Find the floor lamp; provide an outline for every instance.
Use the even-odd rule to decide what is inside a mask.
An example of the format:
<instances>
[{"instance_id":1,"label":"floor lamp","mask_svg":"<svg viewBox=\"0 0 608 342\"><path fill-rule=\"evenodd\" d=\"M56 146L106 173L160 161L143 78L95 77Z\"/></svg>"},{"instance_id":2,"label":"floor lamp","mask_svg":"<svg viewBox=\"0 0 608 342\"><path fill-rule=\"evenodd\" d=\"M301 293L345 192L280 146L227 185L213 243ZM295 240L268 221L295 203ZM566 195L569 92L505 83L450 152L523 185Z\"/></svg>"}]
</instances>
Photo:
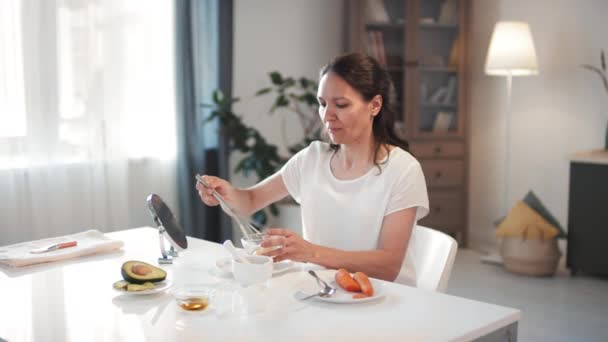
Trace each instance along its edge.
<instances>
[{"instance_id":1,"label":"floor lamp","mask_svg":"<svg viewBox=\"0 0 608 342\"><path fill-rule=\"evenodd\" d=\"M504 154L504 188L502 208L504 217L509 214L509 191L510 169L510 144L511 98L512 80L513 76L519 76L534 75L538 73L537 60L533 41L529 25L525 22L506 21L496 22L492 35L486 58L485 69L485 73L489 75L506 76L507 80L507 105L506 112L504 116L504 137L505 141ZM492 254L482 258L483 262L498 263L502 264L502 258L497 254Z\"/></svg>"}]
</instances>

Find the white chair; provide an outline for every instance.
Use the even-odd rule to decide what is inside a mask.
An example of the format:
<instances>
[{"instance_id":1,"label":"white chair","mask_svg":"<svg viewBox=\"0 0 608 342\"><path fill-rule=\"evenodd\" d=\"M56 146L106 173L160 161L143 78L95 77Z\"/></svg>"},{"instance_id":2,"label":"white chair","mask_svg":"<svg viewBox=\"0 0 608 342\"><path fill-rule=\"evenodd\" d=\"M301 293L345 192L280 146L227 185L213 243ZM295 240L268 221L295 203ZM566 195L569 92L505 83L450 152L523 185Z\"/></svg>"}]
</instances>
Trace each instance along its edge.
<instances>
[{"instance_id":1,"label":"white chair","mask_svg":"<svg viewBox=\"0 0 608 342\"><path fill-rule=\"evenodd\" d=\"M449 279L454 262L457 250L457 243L455 239L445 233L426 227L417 225L414 228L408 247L404 262L414 266L416 274L416 287L433 291L442 292L446 291Z\"/></svg>"}]
</instances>

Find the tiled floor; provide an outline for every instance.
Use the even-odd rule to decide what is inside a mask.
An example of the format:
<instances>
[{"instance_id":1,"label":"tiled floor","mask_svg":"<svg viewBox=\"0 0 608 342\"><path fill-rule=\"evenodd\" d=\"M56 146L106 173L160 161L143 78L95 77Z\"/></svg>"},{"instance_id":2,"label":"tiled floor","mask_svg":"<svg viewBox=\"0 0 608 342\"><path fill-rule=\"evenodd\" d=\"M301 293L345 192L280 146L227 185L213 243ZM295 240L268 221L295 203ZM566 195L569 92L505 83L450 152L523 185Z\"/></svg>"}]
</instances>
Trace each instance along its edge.
<instances>
[{"instance_id":1,"label":"tiled floor","mask_svg":"<svg viewBox=\"0 0 608 342\"><path fill-rule=\"evenodd\" d=\"M502 267L479 262L480 254L474 251L460 249L458 253L449 284L448 293L459 296L519 309L522 311L522 319L519 324L519 341L608 341L608 278L597 278L586 276L571 277L563 266L563 260L556 277L543 278L520 276L510 273Z\"/></svg>"}]
</instances>

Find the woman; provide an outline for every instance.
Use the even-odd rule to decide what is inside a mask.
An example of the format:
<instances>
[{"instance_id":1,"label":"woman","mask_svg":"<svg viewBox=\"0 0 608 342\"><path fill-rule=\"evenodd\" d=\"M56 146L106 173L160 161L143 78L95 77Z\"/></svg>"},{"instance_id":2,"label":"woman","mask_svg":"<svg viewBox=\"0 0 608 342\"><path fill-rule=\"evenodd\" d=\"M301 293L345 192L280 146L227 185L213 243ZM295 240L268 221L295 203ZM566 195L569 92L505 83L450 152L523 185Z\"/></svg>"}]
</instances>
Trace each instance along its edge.
<instances>
[{"instance_id":1,"label":"woman","mask_svg":"<svg viewBox=\"0 0 608 342\"><path fill-rule=\"evenodd\" d=\"M218 177L205 176L209 184L242 213L252 213L289 195L301 204L303 233L304 239L286 228L267 229L266 234L277 237L265 241L261 246L282 245L282 247L267 254L277 261L287 259L318 264L331 269L345 268L352 272L360 271L379 279L415 284L415 272L410 265L402 265L415 221L428 214L428 200L425 181L420 165L407 151L407 143L397 137L393 131L394 114L391 110L392 101L390 76L372 57L354 53L337 57L321 70L318 92L319 114L330 138L330 143L314 142L291 158L280 171L248 189L238 189ZM203 202L211 206L219 204L201 184L196 185Z\"/></svg>"}]
</instances>

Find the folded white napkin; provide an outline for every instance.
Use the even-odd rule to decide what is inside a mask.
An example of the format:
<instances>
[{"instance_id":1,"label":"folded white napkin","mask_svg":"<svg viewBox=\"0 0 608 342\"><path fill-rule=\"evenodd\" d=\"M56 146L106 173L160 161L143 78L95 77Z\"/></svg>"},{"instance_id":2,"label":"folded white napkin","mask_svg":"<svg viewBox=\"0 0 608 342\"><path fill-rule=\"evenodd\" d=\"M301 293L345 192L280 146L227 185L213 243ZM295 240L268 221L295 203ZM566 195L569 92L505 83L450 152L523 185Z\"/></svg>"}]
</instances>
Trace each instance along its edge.
<instances>
[{"instance_id":1,"label":"folded white napkin","mask_svg":"<svg viewBox=\"0 0 608 342\"><path fill-rule=\"evenodd\" d=\"M124 244L123 241L110 239L98 230L89 230L80 233L26 242L0 247L0 263L12 267L21 267L41 263L51 262L61 260L87 255L107 252L121 248ZM33 254L29 251L68 241L77 241L77 246L60 249L40 254Z\"/></svg>"}]
</instances>

